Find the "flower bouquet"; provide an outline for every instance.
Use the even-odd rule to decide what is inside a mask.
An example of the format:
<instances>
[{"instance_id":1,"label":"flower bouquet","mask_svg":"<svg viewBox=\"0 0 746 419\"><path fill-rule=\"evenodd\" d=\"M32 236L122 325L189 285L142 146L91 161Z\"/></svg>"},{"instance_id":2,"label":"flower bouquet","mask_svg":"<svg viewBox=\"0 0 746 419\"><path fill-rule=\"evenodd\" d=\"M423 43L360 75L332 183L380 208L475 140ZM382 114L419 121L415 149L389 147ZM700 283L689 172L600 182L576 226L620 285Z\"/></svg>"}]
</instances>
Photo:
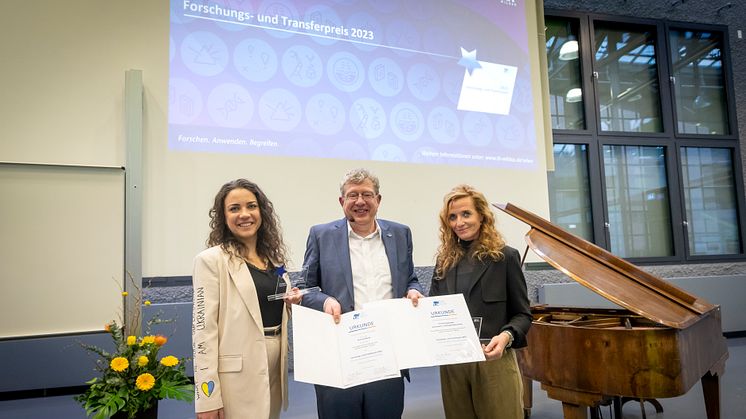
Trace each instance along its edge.
<instances>
[{"instance_id":1,"label":"flower bouquet","mask_svg":"<svg viewBox=\"0 0 746 419\"><path fill-rule=\"evenodd\" d=\"M118 417L136 418L144 412L157 410L157 400L168 398L192 402L194 395L193 386L186 374L183 360L171 355L159 357L159 352L167 341L167 337L150 335L140 337L131 335L127 336L124 329L113 321L105 326L105 330L111 335L115 344L115 350L113 354L93 345L81 344L89 351L98 355L97 368L103 375L88 381L89 387L84 393L75 397L85 408L87 415L97 419L101 418Z\"/></svg>"}]
</instances>

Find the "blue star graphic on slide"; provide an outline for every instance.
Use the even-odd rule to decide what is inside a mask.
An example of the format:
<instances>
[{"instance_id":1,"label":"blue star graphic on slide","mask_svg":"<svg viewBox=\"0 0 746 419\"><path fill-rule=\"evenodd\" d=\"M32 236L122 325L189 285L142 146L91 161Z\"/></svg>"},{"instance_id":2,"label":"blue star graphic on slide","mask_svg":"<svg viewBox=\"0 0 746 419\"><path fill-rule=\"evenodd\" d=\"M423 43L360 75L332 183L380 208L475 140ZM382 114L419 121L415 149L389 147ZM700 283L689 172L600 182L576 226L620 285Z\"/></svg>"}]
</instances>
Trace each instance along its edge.
<instances>
[{"instance_id":1,"label":"blue star graphic on slide","mask_svg":"<svg viewBox=\"0 0 746 419\"><path fill-rule=\"evenodd\" d=\"M461 48L462 58L458 62L458 64L465 67L469 73L471 76L473 71L475 69L481 68L481 64L476 59L477 50L468 51L462 47Z\"/></svg>"}]
</instances>

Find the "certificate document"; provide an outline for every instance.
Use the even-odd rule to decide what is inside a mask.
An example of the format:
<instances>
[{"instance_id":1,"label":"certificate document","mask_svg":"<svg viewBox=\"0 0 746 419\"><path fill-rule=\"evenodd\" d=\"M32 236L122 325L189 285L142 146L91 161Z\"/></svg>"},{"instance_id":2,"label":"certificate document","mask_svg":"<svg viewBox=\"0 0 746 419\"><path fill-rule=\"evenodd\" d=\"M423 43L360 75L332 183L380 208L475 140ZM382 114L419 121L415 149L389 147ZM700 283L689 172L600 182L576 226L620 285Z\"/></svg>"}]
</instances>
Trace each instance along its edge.
<instances>
[{"instance_id":1,"label":"certificate document","mask_svg":"<svg viewBox=\"0 0 746 419\"><path fill-rule=\"evenodd\" d=\"M418 307L413 307L409 299L395 299L376 301L365 306L366 310L375 308L382 309L386 316L395 354L400 368L411 368L482 361L486 360L465 300L461 294L419 298Z\"/></svg>"},{"instance_id":2,"label":"certificate document","mask_svg":"<svg viewBox=\"0 0 746 419\"><path fill-rule=\"evenodd\" d=\"M344 313L339 324L335 324L331 315L298 305L293 305L294 378L298 381L341 388L346 388L361 384L400 376L400 369L397 363L389 333L387 318L380 308Z\"/></svg>"}]
</instances>

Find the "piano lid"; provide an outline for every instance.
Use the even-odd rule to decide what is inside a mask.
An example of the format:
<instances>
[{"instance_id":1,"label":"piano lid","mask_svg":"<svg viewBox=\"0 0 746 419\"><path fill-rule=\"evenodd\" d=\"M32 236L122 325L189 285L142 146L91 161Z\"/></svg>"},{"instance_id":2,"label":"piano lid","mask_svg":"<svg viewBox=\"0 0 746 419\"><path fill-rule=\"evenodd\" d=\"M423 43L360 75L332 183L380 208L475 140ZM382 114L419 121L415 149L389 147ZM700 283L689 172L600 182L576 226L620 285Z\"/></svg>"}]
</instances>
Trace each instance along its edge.
<instances>
[{"instance_id":1,"label":"piano lid","mask_svg":"<svg viewBox=\"0 0 746 419\"><path fill-rule=\"evenodd\" d=\"M597 246L568 232L544 219L530 212L509 203L492 205L533 227L526 235L526 242L536 253L551 265L594 292L631 311L658 323L671 327L682 329L698 321L701 315L713 310L715 306L651 274Z\"/></svg>"}]
</instances>

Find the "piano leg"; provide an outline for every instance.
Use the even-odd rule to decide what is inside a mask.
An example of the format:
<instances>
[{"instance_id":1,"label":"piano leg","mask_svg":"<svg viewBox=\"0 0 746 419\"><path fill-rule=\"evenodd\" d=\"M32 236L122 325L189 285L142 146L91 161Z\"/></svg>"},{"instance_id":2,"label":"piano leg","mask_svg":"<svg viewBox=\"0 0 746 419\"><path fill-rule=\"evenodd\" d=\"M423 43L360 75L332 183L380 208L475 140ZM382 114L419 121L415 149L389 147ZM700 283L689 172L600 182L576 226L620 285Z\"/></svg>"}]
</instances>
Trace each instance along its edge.
<instances>
[{"instance_id":1,"label":"piano leg","mask_svg":"<svg viewBox=\"0 0 746 419\"><path fill-rule=\"evenodd\" d=\"M708 372L701 379L707 417L709 419L720 419L720 397L719 376Z\"/></svg>"},{"instance_id":2,"label":"piano leg","mask_svg":"<svg viewBox=\"0 0 746 419\"><path fill-rule=\"evenodd\" d=\"M563 411L564 419L588 419L588 415L589 407L594 408L610 400L610 396L606 396L598 393L589 393L575 390L571 390L552 386L542 383L541 387L547 392L547 396L552 399L561 401L563 406Z\"/></svg>"},{"instance_id":3,"label":"piano leg","mask_svg":"<svg viewBox=\"0 0 746 419\"><path fill-rule=\"evenodd\" d=\"M523 388L523 397L524 415L524 419L528 419L531 413L533 392L533 382L529 377L522 376Z\"/></svg>"},{"instance_id":4,"label":"piano leg","mask_svg":"<svg viewBox=\"0 0 746 419\"><path fill-rule=\"evenodd\" d=\"M563 410L563 415L564 419L588 419L588 411L589 407L584 405L579 405L566 402L562 402Z\"/></svg>"}]
</instances>

